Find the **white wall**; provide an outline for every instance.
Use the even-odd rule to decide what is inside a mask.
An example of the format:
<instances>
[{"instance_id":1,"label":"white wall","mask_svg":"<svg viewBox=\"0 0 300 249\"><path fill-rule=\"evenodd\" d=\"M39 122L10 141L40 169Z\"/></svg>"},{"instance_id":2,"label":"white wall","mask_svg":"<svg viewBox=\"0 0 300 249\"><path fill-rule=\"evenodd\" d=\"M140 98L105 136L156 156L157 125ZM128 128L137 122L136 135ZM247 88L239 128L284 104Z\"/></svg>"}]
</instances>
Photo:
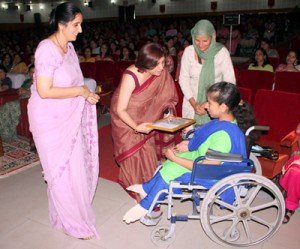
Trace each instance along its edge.
<instances>
[{"instance_id":1,"label":"white wall","mask_svg":"<svg viewBox=\"0 0 300 249\"><path fill-rule=\"evenodd\" d=\"M87 6L84 6L84 0L71 1L75 3L83 10L85 20L86 19L105 18L114 17L118 17L118 5L123 5L125 1L130 5L135 4L135 13L137 17L143 16L164 15L176 14L212 12L211 9L211 1L217 1L217 11L231 11L260 10L264 11L270 9L268 6L268 0L156 0L156 4L151 1L153 0L115 0L113 5L110 0L93 0L93 7L92 9ZM26 5L22 4L23 3L17 4L20 8L17 10L9 10L5 9L5 2L1 2L0 7L0 23L21 23L20 14L24 15L24 23L34 23L34 13L40 13L41 22L48 22L50 10L58 4L60 3L57 1L53 1L53 5L49 4L44 4L42 9L40 9L40 4L31 4L31 11L26 11ZM298 5L299 8L299 0L275 0L275 5L271 9L278 9L293 8ZM165 13L160 13L159 5L165 5Z\"/></svg>"}]
</instances>

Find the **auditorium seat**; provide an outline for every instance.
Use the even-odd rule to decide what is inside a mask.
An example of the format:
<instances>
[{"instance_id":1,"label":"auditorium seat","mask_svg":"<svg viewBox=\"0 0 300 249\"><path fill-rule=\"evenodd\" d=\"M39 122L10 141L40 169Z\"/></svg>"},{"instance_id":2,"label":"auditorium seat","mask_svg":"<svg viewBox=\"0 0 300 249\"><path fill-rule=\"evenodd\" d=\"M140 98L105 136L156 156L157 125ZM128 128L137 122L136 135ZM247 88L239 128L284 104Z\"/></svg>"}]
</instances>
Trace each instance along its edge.
<instances>
[{"instance_id":1,"label":"auditorium seat","mask_svg":"<svg viewBox=\"0 0 300 249\"><path fill-rule=\"evenodd\" d=\"M257 143L262 146L268 146L279 152L279 158L277 161L264 158L259 158L262 168L263 175L271 179L279 175L281 172L283 166L290 156L291 148L288 143L283 143L283 139L288 134L295 129L300 120L300 94L261 89L256 92L254 106L254 110L256 117L257 124L270 127L268 134L262 135Z\"/></svg>"},{"instance_id":2,"label":"auditorium seat","mask_svg":"<svg viewBox=\"0 0 300 249\"><path fill-rule=\"evenodd\" d=\"M268 58L270 65L274 66L273 67L274 71L275 71L279 64L279 58L275 57L270 57Z\"/></svg>"},{"instance_id":3,"label":"auditorium seat","mask_svg":"<svg viewBox=\"0 0 300 249\"><path fill-rule=\"evenodd\" d=\"M237 85L240 87L248 88L252 90L252 98L251 103L254 103L255 96L256 92L260 89L266 89L271 90L273 89L274 79L274 73L272 72L266 71L252 70L242 69L241 68L240 73L239 81Z\"/></svg>"},{"instance_id":4,"label":"auditorium seat","mask_svg":"<svg viewBox=\"0 0 300 249\"><path fill-rule=\"evenodd\" d=\"M252 105L252 90L248 88L240 87L238 87L241 95L242 100L245 102L250 103L248 104Z\"/></svg>"},{"instance_id":5,"label":"auditorium seat","mask_svg":"<svg viewBox=\"0 0 300 249\"><path fill-rule=\"evenodd\" d=\"M288 92L295 93L300 93L300 73L298 72L276 72L275 75L275 90Z\"/></svg>"},{"instance_id":6,"label":"auditorium seat","mask_svg":"<svg viewBox=\"0 0 300 249\"><path fill-rule=\"evenodd\" d=\"M95 79L96 66L94 62L81 62L80 65L80 67L82 71L84 77L86 78L90 78Z\"/></svg>"}]
</instances>

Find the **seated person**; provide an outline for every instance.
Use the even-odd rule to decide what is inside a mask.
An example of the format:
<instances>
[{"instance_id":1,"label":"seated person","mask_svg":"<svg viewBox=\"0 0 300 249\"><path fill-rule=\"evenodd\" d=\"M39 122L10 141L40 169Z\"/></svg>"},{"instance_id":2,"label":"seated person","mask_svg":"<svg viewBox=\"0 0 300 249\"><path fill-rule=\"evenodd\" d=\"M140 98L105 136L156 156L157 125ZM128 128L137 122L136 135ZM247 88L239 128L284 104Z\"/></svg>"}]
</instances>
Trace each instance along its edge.
<instances>
[{"instance_id":1,"label":"seated person","mask_svg":"<svg viewBox=\"0 0 300 249\"><path fill-rule=\"evenodd\" d=\"M277 58L279 58L279 55L276 49L271 48L271 41L269 39L265 38L264 37L261 41L260 45L262 49L263 48L266 52L268 57Z\"/></svg>"},{"instance_id":2,"label":"seated person","mask_svg":"<svg viewBox=\"0 0 300 249\"><path fill-rule=\"evenodd\" d=\"M135 56L134 51L133 51L127 46L126 46L122 48L120 55L120 61L135 61L136 57Z\"/></svg>"},{"instance_id":3,"label":"seated person","mask_svg":"<svg viewBox=\"0 0 300 249\"><path fill-rule=\"evenodd\" d=\"M285 198L285 204L286 208L285 215L283 222L283 224L284 224L288 223L291 217L299 206L300 196L300 122L296 128L296 132L298 136L297 146L291 157L289 161L285 164L282 177L280 179L280 184L284 189L286 191Z\"/></svg>"},{"instance_id":4,"label":"seated person","mask_svg":"<svg viewBox=\"0 0 300 249\"><path fill-rule=\"evenodd\" d=\"M254 62L249 65L248 70L256 70L265 71L274 72L273 66L269 64L268 57L266 52L263 48L259 48L255 50L255 55Z\"/></svg>"},{"instance_id":5,"label":"seated person","mask_svg":"<svg viewBox=\"0 0 300 249\"><path fill-rule=\"evenodd\" d=\"M206 108L213 120L200 127L195 131L194 135L190 141L185 140L178 144L174 148L166 150L166 154L167 159L160 170L156 173L154 177L147 182L142 184L136 184L128 187L127 190L138 193L143 199L126 213L123 219L126 223L130 223L139 219L147 213L156 194L163 189L168 189L170 180L175 180L187 182L191 175L191 171L193 166L193 162L197 157L205 155L207 151L216 151L224 153L231 153L242 154L244 158L247 158L244 131L254 124L254 119L249 106L244 103L241 104L241 97L238 89L233 83L221 82L213 85L208 89ZM202 163L217 164L221 163L218 161L211 161L203 160Z\"/></svg>"},{"instance_id":6,"label":"seated person","mask_svg":"<svg viewBox=\"0 0 300 249\"><path fill-rule=\"evenodd\" d=\"M94 62L96 61L95 57L92 56L92 49L90 47L86 47L84 50L84 56L80 58L80 62L79 60L80 64L82 62Z\"/></svg>"},{"instance_id":7,"label":"seated person","mask_svg":"<svg viewBox=\"0 0 300 249\"><path fill-rule=\"evenodd\" d=\"M27 72L27 66L20 54L15 54L11 69L10 69L9 73L20 74L26 74Z\"/></svg>"},{"instance_id":8,"label":"seated person","mask_svg":"<svg viewBox=\"0 0 300 249\"><path fill-rule=\"evenodd\" d=\"M163 49L165 53L165 67L168 71L171 74L174 70L174 62L173 58L169 53L168 47L166 45L162 45Z\"/></svg>"},{"instance_id":9,"label":"seated person","mask_svg":"<svg viewBox=\"0 0 300 249\"><path fill-rule=\"evenodd\" d=\"M9 53L5 53L2 57L2 61L1 65L2 65L6 68L7 72L11 69L12 65L12 58L10 54Z\"/></svg>"},{"instance_id":10,"label":"seated person","mask_svg":"<svg viewBox=\"0 0 300 249\"><path fill-rule=\"evenodd\" d=\"M22 99L25 98L29 98L31 94L31 92L30 88L33 82L33 76L35 68L34 64L32 64L29 68L29 72L30 78L26 79L23 83L19 90L18 89L18 94Z\"/></svg>"},{"instance_id":11,"label":"seated person","mask_svg":"<svg viewBox=\"0 0 300 249\"><path fill-rule=\"evenodd\" d=\"M284 72L282 71L291 72L299 72L299 68L298 70L297 66L299 63L299 52L297 50L291 49L290 49L286 57L286 64L281 64L276 68L276 72Z\"/></svg>"},{"instance_id":12,"label":"seated person","mask_svg":"<svg viewBox=\"0 0 300 249\"><path fill-rule=\"evenodd\" d=\"M107 44L105 43L103 43L101 47L100 52L97 56L96 54L95 60L98 61L113 61L111 54L111 52Z\"/></svg>"},{"instance_id":13,"label":"seated person","mask_svg":"<svg viewBox=\"0 0 300 249\"><path fill-rule=\"evenodd\" d=\"M0 92L2 92L12 88L12 82L10 78L8 77L7 76L7 72L6 68L2 65L0 65Z\"/></svg>"}]
</instances>

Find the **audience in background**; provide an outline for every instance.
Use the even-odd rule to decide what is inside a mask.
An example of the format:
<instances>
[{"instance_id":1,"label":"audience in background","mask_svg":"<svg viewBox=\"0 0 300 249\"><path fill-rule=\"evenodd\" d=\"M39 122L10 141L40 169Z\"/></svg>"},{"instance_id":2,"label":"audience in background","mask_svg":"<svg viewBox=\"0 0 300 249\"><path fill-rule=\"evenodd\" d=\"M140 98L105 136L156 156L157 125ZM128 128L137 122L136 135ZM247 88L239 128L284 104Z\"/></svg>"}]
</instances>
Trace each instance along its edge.
<instances>
[{"instance_id":1,"label":"audience in background","mask_svg":"<svg viewBox=\"0 0 300 249\"><path fill-rule=\"evenodd\" d=\"M96 61L113 61L112 57L111 56L111 52L107 44L105 43L104 42L101 46L100 52L97 56L96 54Z\"/></svg>"},{"instance_id":2,"label":"audience in background","mask_svg":"<svg viewBox=\"0 0 300 249\"><path fill-rule=\"evenodd\" d=\"M261 41L260 45L262 49L263 48L266 51L267 55L269 58L272 57L279 58L279 55L276 49L271 48L271 43L269 39L267 38L263 38Z\"/></svg>"},{"instance_id":3,"label":"audience in background","mask_svg":"<svg viewBox=\"0 0 300 249\"><path fill-rule=\"evenodd\" d=\"M7 90L11 88L12 86L12 82L10 78L6 76L7 72L7 71L5 67L1 65L0 66L0 92L6 91Z\"/></svg>"},{"instance_id":4,"label":"audience in background","mask_svg":"<svg viewBox=\"0 0 300 249\"><path fill-rule=\"evenodd\" d=\"M162 47L165 53L165 68L169 71L170 75L174 70L174 61L172 57L169 53L168 47L166 45L162 45Z\"/></svg>"},{"instance_id":5,"label":"audience in background","mask_svg":"<svg viewBox=\"0 0 300 249\"><path fill-rule=\"evenodd\" d=\"M123 47L129 47L136 54L139 48L146 43L150 42L154 42L162 44L170 43L170 55L176 56L179 64L182 53L185 47L184 43L190 41L191 37L190 31L194 24L199 18L199 16L192 16L184 20L180 19L176 19L176 17L166 18L135 20L132 22L120 23L113 21L97 21L82 24L84 32L74 44L77 50L80 61L87 61L82 56L86 47L90 47L92 57L99 54L103 44L107 44L111 52L111 58L115 61L120 60L120 54ZM295 17L292 13L275 13L273 14L261 14L241 15L241 24L233 28L240 33L242 38L240 42L231 41L231 55L244 57L248 57L252 55L254 50L260 45L258 41L263 41L261 46L265 48L271 64L273 68L277 68L278 62L274 63L272 57L278 55L275 50L269 50L269 40L266 36L268 30L267 26L271 26L275 23L276 28L272 38L272 46L276 49L279 41L287 43L281 43L283 48L299 49L300 39L298 35ZM19 69L20 65L16 66L11 70L13 64L12 60L18 52L23 54L23 66L25 75L28 71L28 66L35 62L30 62L30 56L34 54L38 43L47 36L48 30L41 27L38 32L32 29L21 30L17 32L13 31L9 31L0 34L0 60L2 65L6 68L8 72L19 73ZM229 29L223 25L223 15L208 17L216 28L227 30L224 42L229 49ZM286 32L285 23L287 19L289 32ZM180 66L174 64L174 71ZM234 50L235 44L237 47L235 52ZM220 34L218 33L218 39L220 39ZM24 64L28 64L26 69ZM300 67L296 64L296 68Z\"/></svg>"},{"instance_id":6,"label":"audience in background","mask_svg":"<svg viewBox=\"0 0 300 249\"><path fill-rule=\"evenodd\" d=\"M35 67L33 63L32 65L30 65L28 69L30 77L24 81L20 88L18 90L18 94L21 99L25 98L29 98L31 94L31 92L30 88L33 83L33 77L35 69Z\"/></svg>"},{"instance_id":7,"label":"audience in background","mask_svg":"<svg viewBox=\"0 0 300 249\"><path fill-rule=\"evenodd\" d=\"M3 66L5 67L7 72L11 69L12 65L12 58L10 54L9 53L5 53L3 56L2 62L2 66Z\"/></svg>"},{"instance_id":8,"label":"audience in background","mask_svg":"<svg viewBox=\"0 0 300 249\"><path fill-rule=\"evenodd\" d=\"M90 47L86 47L84 50L84 54L82 58L80 58L80 63L83 62L94 62L96 61L95 57L92 56L92 51Z\"/></svg>"},{"instance_id":9,"label":"audience in background","mask_svg":"<svg viewBox=\"0 0 300 249\"><path fill-rule=\"evenodd\" d=\"M121 49L120 58L121 61L133 61L137 58L136 57L133 51L127 46L126 46Z\"/></svg>"},{"instance_id":10,"label":"audience in background","mask_svg":"<svg viewBox=\"0 0 300 249\"><path fill-rule=\"evenodd\" d=\"M27 72L27 66L20 54L15 54L11 69L10 69L9 73L22 74L26 74Z\"/></svg>"},{"instance_id":11,"label":"audience in background","mask_svg":"<svg viewBox=\"0 0 300 249\"><path fill-rule=\"evenodd\" d=\"M269 64L268 56L267 55L266 51L262 48L257 48L255 52L255 56L253 61L254 62L250 64L248 68L250 70L255 70L266 71L273 72L274 71L273 66Z\"/></svg>"},{"instance_id":12,"label":"audience in background","mask_svg":"<svg viewBox=\"0 0 300 249\"><path fill-rule=\"evenodd\" d=\"M299 69L297 67L299 64L299 52L297 50L291 49L288 53L286 57L286 62L285 64L281 64L276 68L276 72L280 72L284 71L291 72L299 72Z\"/></svg>"}]
</instances>

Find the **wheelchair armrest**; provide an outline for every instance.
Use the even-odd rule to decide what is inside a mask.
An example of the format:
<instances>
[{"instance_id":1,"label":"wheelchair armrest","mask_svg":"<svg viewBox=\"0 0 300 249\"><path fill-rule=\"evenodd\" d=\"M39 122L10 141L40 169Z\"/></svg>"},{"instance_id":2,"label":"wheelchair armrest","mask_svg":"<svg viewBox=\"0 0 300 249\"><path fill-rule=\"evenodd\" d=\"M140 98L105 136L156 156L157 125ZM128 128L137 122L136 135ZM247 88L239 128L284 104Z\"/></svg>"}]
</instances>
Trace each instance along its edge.
<instances>
[{"instance_id":1,"label":"wheelchair armrest","mask_svg":"<svg viewBox=\"0 0 300 249\"><path fill-rule=\"evenodd\" d=\"M205 159L208 160L214 161L231 162L242 162L243 160L243 156L240 154L225 153L208 151L205 156L201 156L197 158L194 160L194 164L198 163L200 161Z\"/></svg>"},{"instance_id":2,"label":"wheelchair armrest","mask_svg":"<svg viewBox=\"0 0 300 249\"><path fill-rule=\"evenodd\" d=\"M205 159L210 160L226 162L242 162L243 160L243 156L240 154L236 154L224 153L208 151L205 156Z\"/></svg>"}]
</instances>

